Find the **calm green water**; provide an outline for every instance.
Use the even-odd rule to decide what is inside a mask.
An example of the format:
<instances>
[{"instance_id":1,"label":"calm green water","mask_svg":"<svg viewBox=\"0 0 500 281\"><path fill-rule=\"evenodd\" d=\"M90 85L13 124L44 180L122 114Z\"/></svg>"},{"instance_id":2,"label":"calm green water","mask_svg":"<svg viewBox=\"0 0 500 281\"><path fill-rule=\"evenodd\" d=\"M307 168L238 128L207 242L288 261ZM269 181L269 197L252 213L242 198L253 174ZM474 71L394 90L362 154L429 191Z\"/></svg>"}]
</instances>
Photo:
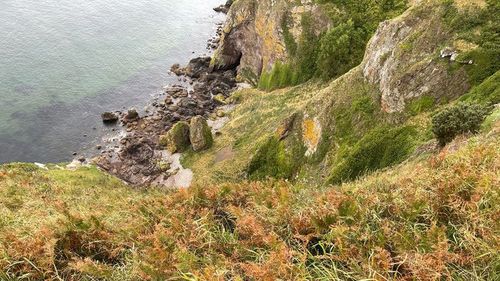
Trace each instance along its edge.
<instances>
[{"instance_id":1,"label":"calm green water","mask_svg":"<svg viewBox=\"0 0 500 281\"><path fill-rule=\"evenodd\" d=\"M174 79L166 74L171 64L187 62L191 56L204 54L206 40L215 33L215 23L223 21L223 15L213 12L212 8L224 2L220 0L139 0L130 1L116 0L0 0L0 162L23 161L56 162L71 159L71 153L93 145L109 130L100 123L99 115L102 111L133 107L141 108L149 98Z\"/></svg>"}]
</instances>

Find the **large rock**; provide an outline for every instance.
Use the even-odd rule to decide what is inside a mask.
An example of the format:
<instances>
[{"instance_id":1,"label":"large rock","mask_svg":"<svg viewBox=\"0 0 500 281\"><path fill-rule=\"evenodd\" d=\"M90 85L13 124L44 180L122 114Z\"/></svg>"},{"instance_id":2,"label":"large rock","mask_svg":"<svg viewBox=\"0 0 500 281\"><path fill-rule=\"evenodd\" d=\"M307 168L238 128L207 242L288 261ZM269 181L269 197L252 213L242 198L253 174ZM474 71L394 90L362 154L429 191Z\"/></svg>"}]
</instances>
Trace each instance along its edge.
<instances>
[{"instance_id":1,"label":"large rock","mask_svg":"<svg viewBox=\"0 0 500 281\"><path fill-rule=\"evenodd\" d=\"M314 29L319 33L326 30L330 24L329 18L319 6L308 0L297 1L279 0L239 0L234 2L229 10L226 22L222 31L220 43L214 54L211 64L212 69L233 69L238 67L238 76L245 80L255 82L263 71L269 71L276 61L286 61L287 53L283 28L286 16L289 15L292 20L288 23L287 28L293 33L294 39L298 42L301 31L301 17L303 13L311 13L314 20Z\"/></svg>"},{"instance_id":2,"label":"large rock","mask_svg":"<svg viewBox=\"0 0 500 281\"><path fill-rule=\"evenodd\" d=\"M185 122L182 121L177 123L164 135L160 137L160 145L164 146L168 151L172 153L181 152L185 151L190 145L190 129L189 125Z\"/></svg>"},{"instance_id":3,"label":"large rock","mask_svg":"<svg viewBox=\"0 0 500 281\"><path fill-rule=\"evenodd\" d=\"M101 117L104 123L114 123L118 121L119 119L119 115L113 112L105 112L101 114Z\"/></svg>"},{"instance_id":4,"label":"large rock","mask_svg":"<svg viewBox=\"0 0 500 281\"><path fill-rule=\"evenodd\" d=\"M370 82L378 86L381 93L381 107L385 112L392 113L404 111L406 104L411 100L425 95L433 97L437 100L448 100L466 93L469 89L467 75L463 68L453 72L448 70L448 65L445 60L437 55L444 45L451 43L453 34L445 25L441 16L443 7L439 4L431 2L415 5L398 18L383 22L379 26L377 31L368 44L362 65L364 77Z\"/></svg>"},{"instance_id":5,"label":"large rock","mask_svg":"<svg viewBox=\"0 0 500 281\"><path fill-rule=\"evenodd\" d=\"M210 127L208 125L206 120L201 116L195 116L191 120L189 131L189 138L191 142L194 151L201 151L207 149L211 147L213 143L213 138Z\"/></svg>"}]
</instances>

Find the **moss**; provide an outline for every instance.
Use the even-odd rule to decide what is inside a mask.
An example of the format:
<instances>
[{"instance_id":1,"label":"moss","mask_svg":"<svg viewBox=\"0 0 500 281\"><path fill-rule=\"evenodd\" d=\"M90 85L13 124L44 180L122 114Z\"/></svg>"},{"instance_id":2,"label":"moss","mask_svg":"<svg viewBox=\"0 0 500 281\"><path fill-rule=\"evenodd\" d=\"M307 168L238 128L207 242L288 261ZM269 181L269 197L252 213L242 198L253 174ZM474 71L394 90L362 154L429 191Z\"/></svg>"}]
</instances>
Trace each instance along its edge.
<instances>
[{"instance_id":1,"label":"moss","mask_svg":"<svg viewBox=\"0 0 500 281\"><path fill-rule=\"evenodd\" d=\"M297 172L302 163L306 149L301 140L302 131L301 133L300 124L292 124L293 128L289 128L289 135L282 139L282 136L276 134L270 137L257 151L250 162L247 171L250 179L262 179L269 177L287 179L292 179ZM292 122L299 123L298 121L292 120ZM297 120L301 118L293 118Z\"/></svg>"},{"instance_id":2,"label":"moss","mask_svg":"<svg viewBox=\"0 0 500 281\"><path fill-rule=\"evenodd\" d=\"M283 35L286 48L286 49L288 53L291 57L295 56L297 51L297 44L294 38L289 29L289 25L291 20L291 16L289 12L286 12L283 18L282 25L281 27L283 31Z\"/></svg>"},{"instance_id":3,"label":"moss","mask_svg":"<svg viewBox=\"0 0 500 281\"><path fill-rule=\"evenodd\" d=\"M368 172L387 167L399 163L407 157L414 147L414 142L417 137L417 130L410 126L399 127L392 129L388 127L376 128L371 131L351 147L347 146L342 148L337 157L339 162L333 169L327 182L330 183L339 183L352 180Z\"/></svg>"},{"instance_id":4,"label":"moss","mask_svg":"<svg viewBox=\"0 0 500 281\"><path fill-rule=\"evenodd\" d=\"M259 76L253 72L250 68L249 68L246 67L239 70L239 74L241 77L242 78L253 86L255 87L258 85L259 81Z\"/></svg>"},{"instance_id":5,"label":"moss","mask_svg":"<svg viewBox=\"0 0 500 281\"><path fill-rule=\"evenodd\" d=\"M416 115L430 110L434 107L435 103L435 97L425 95L411 101L407 107L411 115Z\"/></svg>"},{"instance_id":6,"label":"moss","mask_svg":"<svg viewBox=\"0 0 500 281\"><path fill-rule=\"evenodd\" d=\"M372 114L376 111L375 106L372 99L370 96L363 96L354 100L352 104L351 108L353 112L361 112L367 114Z\"/></svg>"},{"instance_id":7,"label":"moss","mask_svg":"<svg viewBox=\"0 0 500 281\"><path fill-rule=\"evenodd\" d=\"M177 123L164 135L160 137L159 144L163 146L172 153L181 152L185 151L189 147L190 143L189 138L189 125L185 122L182 121Z\"/></svg>"}]
</instances>

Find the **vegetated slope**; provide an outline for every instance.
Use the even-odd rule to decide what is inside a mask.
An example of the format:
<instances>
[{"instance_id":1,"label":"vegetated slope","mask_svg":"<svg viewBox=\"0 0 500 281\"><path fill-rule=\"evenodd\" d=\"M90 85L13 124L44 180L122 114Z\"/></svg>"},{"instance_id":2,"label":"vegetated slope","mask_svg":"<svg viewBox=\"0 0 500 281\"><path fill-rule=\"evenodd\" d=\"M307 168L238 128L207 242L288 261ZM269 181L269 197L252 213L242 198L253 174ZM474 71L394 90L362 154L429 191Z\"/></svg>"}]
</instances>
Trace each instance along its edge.
<instances>
[{"instance_id":1,"label":"vegetated slope","mask_svg":"<svg viewBox=\"0 0 500 281\"><path fill-rule=\"evenodd\" d=\"M202 185L165 194L153 190L141 191L132 189L93 168L83 168L74 172L51 167L48 171L29 164L13 164L0 166L0 280L57 280L140 280L277 280L311 280L408 279L429 280L447 278L458 280L497 280L500 263L499 246L500 179L499 142L500 122L497 111L486 123L484 132L474 137L457 139L437 154L422 156L387 171L377 173L348 184L319 189L308 185L277 181L228 183L217 185Z\"/></svg>"},{"instance_id":2,"label":"vegetated slope","mask_svg":"<svg viewBox=\"0 0 500 281\"><path fill-rule=\"evenodd\" d=\"M259 84L264 91L253 89L240 90L231 96L236 108L228 113L229 121L215 138L213 148L200 153L186 152L182 163L194 171L196 184L189 189L167 192L134 189L92 167L69 171L50 164L46 170L30 164L11 164L0 167L0 279L53 280L346 280L373 279L429 280L442 279L471 280L497 280L500 266L499 199L500 174L499 139L500 126L498 104L500 100L498 22L499 9L497 1L386 1L389 8L383 13L383 1L274 1L237 0L231 9L220 47L212 63L215 68L240 63L239 76ZM342 53L344 70L323 75L324 66L307 53L333 63ZM353 41L362 43L362 52L335 52ZM365 15L356 3L370 6L381 10ZM376 27L378 22L402 13L401 2L410 8L399 16ZM321 31L315 35L307 32L307 24L314 24ZM302 62L309 62L308 75L296 74L306 66ZM319 22L307 22L316 14Z\"/></svg>"},{"instance_id":3,"label":"vegetated slope","mask_svg":"<svg viewBox=\"0 0 500 281\"><path fill-rule=\"evenodd\" d=\"M204 182L212 180L216 182L245 178L258 179L269 177L291 179L318 185L348 181L368 172L387 167L404 161L423 145L430 148L433 137L431 130L431 116L459 99L488 106L499 103L498 76L500 49L498 37L492 34L498 27L494 21L499 15L498 5L493 1L487 1L478 6L473 3L446 1L416 1L408 10L396 18L381 23L368 44L361 64L340 77L329 82L315 79L301 85L268 92L253 90L239 91L232 99L239 103L234 112L230 112L231 119L215 142L214 148L206 153L189 155L184 158L184 163L195 171L197 179ZM321 50L321 43L313 46Z\"/></svg>"}]
</instances>

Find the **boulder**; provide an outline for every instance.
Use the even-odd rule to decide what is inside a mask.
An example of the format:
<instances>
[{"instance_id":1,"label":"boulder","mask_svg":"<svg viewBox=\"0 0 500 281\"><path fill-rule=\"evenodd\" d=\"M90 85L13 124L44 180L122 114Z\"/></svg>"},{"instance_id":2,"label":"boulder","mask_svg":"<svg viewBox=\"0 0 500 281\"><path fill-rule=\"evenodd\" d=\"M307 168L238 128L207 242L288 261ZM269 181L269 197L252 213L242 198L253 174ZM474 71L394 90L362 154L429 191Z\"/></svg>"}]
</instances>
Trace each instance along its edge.
<instances>
[{"instance_id":1,"label":"boulder","mask_svg":"<svg viewBox=\"0 0 500 281\"><path fill-rule=\"evenodd\" d=\"M167 150L172 153L181 152L185 151L189 147L190 143L190 129L189 125L185 122L181 122L183 121L177 123L164 135L160 137L159 145L166 147Z\"/></svg>"},{"instance_id":2,"label":"boulder","mask_svg":"<svg viewBox=\"0 0 500 281\"><path fill-rule=\"evenodd\" d=\"M188 64L185 69L185 75L192 78L199 78L203 73L208 71L210 65L211 59L211 57L198 57L190 60Z\"/></svg>"},{"instance_id":3,"label":"boulder","mask_svg":"<svg viewBox=\"0 0 500 281\"><path fill-rule=\"evenodd\" d=\"M189 131L189 138L191 142L194 151L201 151L207 149L211 147L213 143L213 138L211 130L206 121L202 116L195 116L191 120Z\"/></svg>"},{"instance_id":4,"label":"boulder","mask_svg":"<svg viewBox=\"0 0 500 281\"><path fill-rule=\"evenodd\" d=\"M128 121L133 121L139 119L139 115L137 111L138 110L136 110L132 108L133 109L129 109L126 114L124 118Z\"/></svg>"},{"instance_id":5,"label":"boulder","mask_svg":"<svg viewBox=\"0 0 500 281\"><path fill-rule=\"evenodd\" d=\"M119 118L118 114L117 114L113 112L105 112L101 114L101 119L102 117L103 122L108 123L113 123L117 122Z\"/></svg>"},{"instance_id":6,"label":"boulder","mask_svg":"<svg viewBox=\"0 0 500 281\"><path fill-rule=\"evenodd\" d=\"M180 65L176 63L177 64L172 65L170 71L177 75L178 76L185 75L185 69L180 67Z\"/></svg>"}]
</instances>

